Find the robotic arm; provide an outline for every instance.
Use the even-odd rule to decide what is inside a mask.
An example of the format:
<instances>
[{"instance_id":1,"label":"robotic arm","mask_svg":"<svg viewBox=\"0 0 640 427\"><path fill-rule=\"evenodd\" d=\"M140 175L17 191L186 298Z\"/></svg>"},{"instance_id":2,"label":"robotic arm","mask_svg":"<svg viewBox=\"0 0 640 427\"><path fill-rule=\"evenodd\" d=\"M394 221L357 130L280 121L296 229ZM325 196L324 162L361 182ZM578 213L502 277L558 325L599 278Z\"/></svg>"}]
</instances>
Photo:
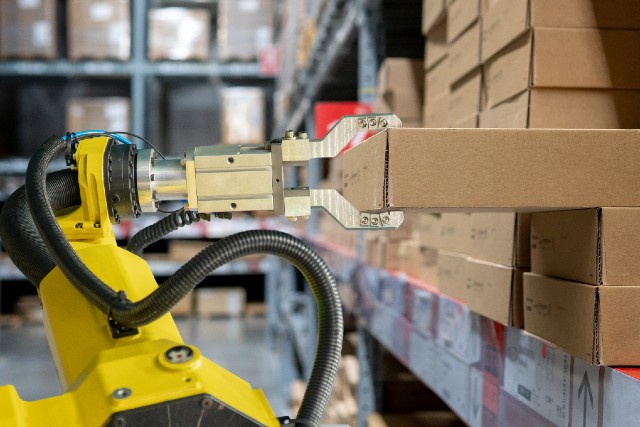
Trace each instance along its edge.
<instances>
[{"instance_id":1,"label":"robotic arm","mask_svg":"<svg viewBox=\"0 0 640 427\"><path fill-rule=\"evenodd\" d=\"M267 210L293 218L308 216L312 207L322 207L347 229L395 228L402 222L402 213L367 214L359 212L335 190L283 187L283 167L308 165L310 158L335 157L357 131L401 126L395 115L344 117L322 141L311 141L303 134L287 133L284 138L259 146L212 146L191 148L179 159L162 159L155 150L138 150L118 135L89 133L47 140L30 161L25 187L10 197L0 215L0 234L11 259L37 287L43 306L47 337L64 394L35 402L22 401L12 386L0 386L0 426L198 426L202 425L241 426L319 425L334 381L342 342L342 313L334 280L326 264L306 244L284 233L272 231L252 231L233 235L207 247L159 287L144 259L116 245L111 225L124 217L138 217L146 212L156 212L161 201L183 201L189 213L183 213L183 221L210 214L225 215L237 211ZM309 384L297 419L288 421L276 417L261 392L202 356L196 347L184 344L168 311L212 270L236 258L254 253L270 253L290 260L309 282L319 307L318 351ZM45 175L50 159L64 151L72 169ZM173 230L161 221L142 240L142 245Z\"/></svg>"}]
</instances>

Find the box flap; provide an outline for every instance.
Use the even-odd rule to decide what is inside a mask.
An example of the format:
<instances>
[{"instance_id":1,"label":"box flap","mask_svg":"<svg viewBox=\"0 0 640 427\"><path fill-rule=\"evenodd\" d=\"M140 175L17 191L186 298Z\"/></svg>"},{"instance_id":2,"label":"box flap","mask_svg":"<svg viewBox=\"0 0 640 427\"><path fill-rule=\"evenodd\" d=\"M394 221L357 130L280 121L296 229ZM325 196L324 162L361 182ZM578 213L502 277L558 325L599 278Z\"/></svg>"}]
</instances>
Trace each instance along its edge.
<instances>
[{"instance_id":1,"label":"box flap","mask_svg":"<svg viewBox=\"0 0 640 427\"><path fill-rule=\"evenodd\" d=\"M425 67L428 70L438 63L449 54L449 46L447 42L447 23L445 19L441 23L433 27L426 38Z\"/></svg>"},{"instance_id":2,"label":"box flap","mask_svg":"<svg viewBox=\"0 0 640 427\"><path fill-rule=\"evenodd\" d=\"M602 283L610 285L627 285L635 286L640 285L640 231L639 227L640 221L640 208L602 208L601 245Z\"/></svg>"},{"instance_id":3,"label":"box flap","mask_svg":"<svg viewBox=\"0 0 640 427\"><path fill-rule=\"evenodd\" d=\"M452 83L456 82L480 64L480 39L481 35L480 28L480 23L478 21L454 42L450 45L448 58L450 79Z\"/></svg>"},{"instance_id":4,"label":"box flap","mask_svg":"<svg viewBox=\"0 0 640 427\"><path fill-rule=\"evenodd\" d=\"M527 128L528 115L529 109L529 90L525 91L491 108L480 113L480 128Z\"/></svg>"},{"instance_id":5,"label":"box flap","mask_svg":"<svg viewBox=\"0 0 640 427\"><path fill-rule=\"evenodd\" d=\"M524 321L526 330L550 342L575 356L592 363L597 363L596 337L598 333L597 326L597 318L593 318L597 308L599 287L555 279L530 273L524 273Z\"/></svg>"},{"instance_id":6,"label":"box flap","mask_svg":"<svg viewBox=\"0 0 640 427\"><path fill-rule=\"evenodd\" d=\"M576 281L583 283L601 284L600 267L600 252L599 235L600 231L599 212L596 208L586 210L579 210L538 213L532 214L531 227L531 260L532 272L538 274Z\"/></svg>"},{"instance_id":7,"label":"box flap","mask_svg":"<svg viewBox=\"0 0 640 427\"><path fill-rule=\"evenodd\" d=\"M638 50L640 43L640 32L623 30L571 29L545 28L534 29L533 44L533 61L532 86L560 88L601 88L634 89L640 88L640 57L631 53Z\"/></svg>"},{"instance_id":8,"label":"box flap","mask_svg":"<svg viewBox=\"0 0 640 427\"><path fill-rule=\"evenodd\" d=\"M422 32L425 36L431 29L431 28L445 18L446 12L446 5L445 0L423 0L422 30Z\"/></svg>"},{"instance_id":9,"label":"box flap","mask_svg":"<svg viewBox=\"0 0 640 427\"><path fill-rule=\"evenodd\" d=\"M425 98L424 102L428 104L442 96L449 94L451 81L449 69L449 56L444 58L436 65L427 72L425 78Z\"/></svg>"},{"instance_id":10,"label":"box flap","mask_svg":"<svg viewBox=\"0 0 640 427\"><path fill-rule=\"evenodd\" d=\"M476 70L462 79L452 89L449 99L449 106L448 119L452 124L456 124L462 121L475 120L473 127L477 127L477 115L480 108L480 104L482 83L482 77L479 67Z\"/></svg>"},{"instance_id":11,"label":"box flap","mask_svg":"<svg viewBox=\"0 0 640 427\"><path fill-rule=\"evenodd\" d=\"M386 200L387 158L387 145L388 131L382 131L353 148L343 154L343 193L346 199L352 203L358 210L384 209L387 205Z\"/></svg>"},{"instance_id":12,"label":"box flap","mask_svg":"<svg viewBox=\"0 0 640 427\"><path fill-rule=\"evenodd\" d=\"M606 365L636 365L640 364L640 325L637 301L640 301L640 286L628 286L622 287L611 286L607 287L600 287L600 302L599 319L600 323L599 334L599 363Z\"/></svg>"}]
</instances>

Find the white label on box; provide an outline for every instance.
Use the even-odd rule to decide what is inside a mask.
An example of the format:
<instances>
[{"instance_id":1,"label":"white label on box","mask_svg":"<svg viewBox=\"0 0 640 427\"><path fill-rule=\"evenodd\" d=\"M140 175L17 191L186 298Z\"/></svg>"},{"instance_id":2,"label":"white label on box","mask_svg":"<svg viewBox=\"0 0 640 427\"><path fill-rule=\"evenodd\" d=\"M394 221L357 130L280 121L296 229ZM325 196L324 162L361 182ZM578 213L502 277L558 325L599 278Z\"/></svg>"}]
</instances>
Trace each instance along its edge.
<instances>
[{"instance_id":1,"label":"white label on box","mask_svg":"<svg viewBox=\"0 0 640 427\"><path fill-rule=\"evenodd\" d=\"M483 375L482 371L475 368L471 368L470 375L470 397L469 420L471 427L482 427L483 399Z\"/></svg>"},{"instance_id":2,"label":"white label on box","mask_svg":"<svg viewBox=\"0 0 640 427\"><path fill-rule=\"evenodd\" d=\"M17 3L18 8L27 10L32 9L36 9L41 7L41 4L40 0L18 0Z\"/></svg>"},{"instance_id":3,"label":"white label on box","mask_svg":"<svg viewBox=\"0 0 640 427\"><path fill-rule=\"evenodd\" d=\"M452 410L458 414L464 421L468 422L469 418L469 392L470 366L459 359L442 348L438 348L437 368L437 391L439 395Z\"/></svg>"},{"instance_id":4,"label":"white label on box","mask_svg":"<svg viewBox=\"0 0 640 427\"><path fill-rule=\"evenodd\" d=\"M504 378L504 390L558 426L568 427L570 364L570 355L556 349L534 337L514 328L507 328L506 339Z\"/></svg>"},{"instance_id":5,"label":"white label on box","mask_svg":"<svg viewBox=\"0 0 640 427\"><path fill-rule=\"evenodd\" d=\"M574 358L572 381L571 426L590 427L598 427L598 421L600 413L600 370L604 368L585 363L578 358Z\"/></svg>"},{"instance_id":6,"label":"white label on box","mask_svg":"<svg viewBox=\"0 0 640 427\"><path fill-rule=\"evenodd\" d=\"M258 12L260 7L260 1L258 0L242 0L238 1L238 10L243 13L249 13L253 14Z\"/></svg>"},{"instance_id":7,"label":"white label on box","mask_svg":"<svg viewBox=\"0 0 640 427\"><path fill-rule=\"evenodd\" d=\"M48 21L35 21L32 26L32 42L34 47L41 48L48 48L51 44L52 39L51 34L51 27Z\"/></svg>"},{"instance_id":8,"label":"white label on box","mask_svg":"<svg viewBox=\"0 0 640 427\"><path fill-rule=\"evenodd\" d=\"M100 22L105 21L111 20L113 15L113 7L111 3L105 2L96 2L89 7L89 13L91 20Z\"/></svg>"},{"instance_id":9,"label":"white label on box","mask_svg":"<svg viewBox=\"0 0 640 427\"><path fill-rule=\"evenodd\" d=\"M468 307L444 297L439 297L438 320L438 326L437 339L438 345L446 349L469 364L474 364L480 360L481 350L481 333L480 316L470 311Z\"/></svg>"},{"instance_id":10,"label":"white label on box","mask_svg":"<svg viewBox=\"0 0 640 427\"><path fill-rule=\"evenodd\" d=\"M433 390L437 389L437 362L437 347L434 340L425 337L414 331L411 335L409 351L409 365L414 374Z\"/></svg>"}]
</instances>

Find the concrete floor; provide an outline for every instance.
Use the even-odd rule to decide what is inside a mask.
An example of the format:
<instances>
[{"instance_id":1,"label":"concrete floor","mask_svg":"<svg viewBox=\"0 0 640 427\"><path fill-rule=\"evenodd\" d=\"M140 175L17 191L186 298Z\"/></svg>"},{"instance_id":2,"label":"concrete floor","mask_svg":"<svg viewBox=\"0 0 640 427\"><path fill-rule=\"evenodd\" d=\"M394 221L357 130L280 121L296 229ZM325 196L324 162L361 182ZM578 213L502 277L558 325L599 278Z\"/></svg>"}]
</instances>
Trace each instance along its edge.
<instances>
[{"instance_id":1,"label":"concrete floor","mask_svg":"<svg viewBox=\"0 0 640 427\"><path fill-rule=\"evenodd\" d=\"M279 416L288 414L287 403L288 395L284 397L282 379L278 378L279 367L276 353L268 348L265 337L265 319L260 317L225 319L178 319L177 323L184 341L198 347L204 356L249 382L254 388L262 388L274 411ZM13 328L0 328L0 385L13 384L23 400L36 400L61 393L52 359L45 339L43 327L38 324Z\"/></svg>"}]
</instances>

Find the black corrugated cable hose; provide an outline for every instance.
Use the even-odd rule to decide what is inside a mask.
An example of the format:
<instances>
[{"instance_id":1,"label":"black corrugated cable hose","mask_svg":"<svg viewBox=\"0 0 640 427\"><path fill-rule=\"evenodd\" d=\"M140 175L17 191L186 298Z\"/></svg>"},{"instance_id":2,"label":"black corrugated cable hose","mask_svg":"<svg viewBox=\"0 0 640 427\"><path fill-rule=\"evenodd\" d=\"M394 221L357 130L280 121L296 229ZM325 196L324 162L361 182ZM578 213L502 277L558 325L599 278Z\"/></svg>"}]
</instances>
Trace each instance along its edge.
<instances>
[{"instance_id":1,"label":"black corrugated cable hose","mask_svg":"<svg viewBox=\"0 0 640 427\"><path fill-rule=\"evenodd\" d=\"M334 278L325 262L303 242L288 234L275 231L251 231L235 234L210 245L189 261L152 293L140 301L133 303L117 293L93 274L84 264L75 252L60 229L47 196L46 175L47 167L54 157L64 151L67 142L59 138L51 137L36 151L28 166L25 186L27 202L37 230L55 262L77 290L83 294L89 301L120 324L130 327L137 327L151 322L163 315L178 302L213 270L239 257L261 253L273 254L287 259L301 272L310 285L318 305L318 345L314 364L306 392L297 418L318 425L328 401L337 371L342 345L343 323L341 305Z\"/></svg>"},{"instance_id":2,"label":"black corrugated cable hose","mask_svg":"<svg viewBox=\"0 0 640 427\"><path fill-rule=\"evenodd\" d=\"M7 199L0 213L0 235L4 246L10 258L14 263L37 288L41 281L56 265L47 248L41 238L29 212L24 185L22 186ZM54 212L72 206L80 205L80 194L77 176L77 172L68 169L51 173L47 177L47 196Z\"/></svg>"},{"instance_id":3,"label":"black corrugated cable hose","mask_svg":"<svg viewBox=\"0 0 640 427\"><path fill-rule=\"evenodd\" d=\"M151 244L158 241L168 234L183 226L192 224L193 222L197 222L202 218L195 212L182 209L171 213L155 223L142 229L131 238L127 244L127 250L139 256L141 256L143 250Z\"/></svg>"}]
</instances>

